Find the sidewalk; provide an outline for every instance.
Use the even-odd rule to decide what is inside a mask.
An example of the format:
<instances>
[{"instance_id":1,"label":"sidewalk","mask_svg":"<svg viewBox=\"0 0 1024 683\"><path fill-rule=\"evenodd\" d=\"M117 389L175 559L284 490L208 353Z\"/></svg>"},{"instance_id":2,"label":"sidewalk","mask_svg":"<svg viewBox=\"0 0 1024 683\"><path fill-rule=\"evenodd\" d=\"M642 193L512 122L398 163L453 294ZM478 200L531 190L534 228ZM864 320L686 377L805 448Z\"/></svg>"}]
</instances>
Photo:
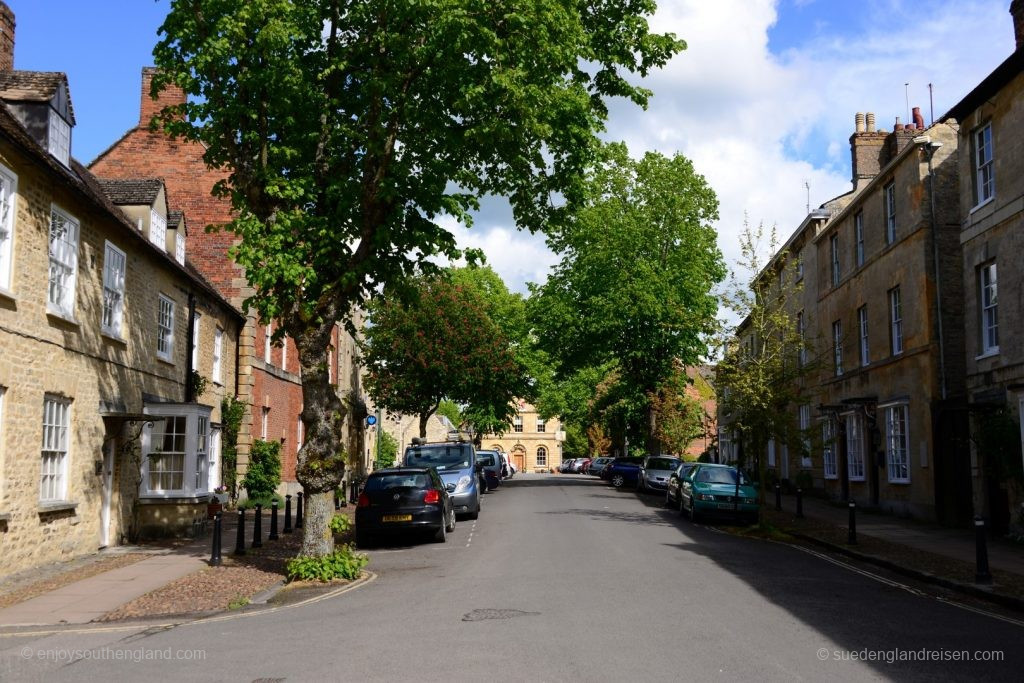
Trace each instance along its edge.
<instances>
[{"instance_id":1,"label":"sidewalk","mask_svg":"<svg viewBox=\"0 0 1024 683\"><path fill-rule=\"evenodd\" d=\"M884 514L869 512L858 509L856 519L857 533L874 537L882 540L972 564L976 561L975 533L972 529L949 528L917 520L898 518ZM1024 547L1006 540L988 537L987 545L990 568L1024 576ZM829 523L846 530L848 525L848 509L817 498L804 497L803 510L805 517ZM782 495L783 512L794 512L796 508L795 495ZM774 508L774 498L770 494L768 504Z\"/></svg>"}]
</instances>

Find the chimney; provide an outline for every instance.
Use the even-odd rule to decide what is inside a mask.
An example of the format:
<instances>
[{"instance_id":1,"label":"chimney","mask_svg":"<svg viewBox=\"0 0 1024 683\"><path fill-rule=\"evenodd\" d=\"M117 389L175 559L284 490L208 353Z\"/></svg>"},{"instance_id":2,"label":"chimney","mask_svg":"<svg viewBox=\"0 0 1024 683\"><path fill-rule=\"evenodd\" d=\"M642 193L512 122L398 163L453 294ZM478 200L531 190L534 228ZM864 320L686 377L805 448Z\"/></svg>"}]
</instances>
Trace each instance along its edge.
<instances>
[{"instance_id":1,"label":"chimney","mask_svg":"<svg viewBox=\"0 0 1024 683\"><path fill-rule=\"evenodd\" d=\"M875 118L872 112L857 113L855 117L855 132L850 136L852 171L852 182L856 191L879 173L881 166L881 158L886 137L885 133L876 132L874 128Z\"/></svg>"},{"instance_id":2,"label":"chimney","mask_svg":"<svg viewBox=\"0 0 1024 683\"><path fill-rule=\"evenodd\" d=\"M143 67L142 72L141 100L139 126L148 129L151 119L165 107L186 102L186 96L183 90L175 85L169 84L158 94L157 99L153 99L150 95L152 80L157 71L156 67Z\"/></svg>"},{"instance_id":3,"label":"chimney","mask_svg":"<svg viewBox=\"0 0 1024 683\"><path fill-rule=\"evenodd\" d=\"M15 19L15 15L6 2L0 1L0 72L12 71L14 63Z\"/></svg>"},{"instance_id":4,"label":"chimney","mask_svg":"<svg viewBox=\"0 0 1024 683\"><path fill-rule=\"evenodd\" d=\"M921 113L920 107L914 107L912 110L912 116L914 123L914 127L918 130L924 130L925 128L923 116Z\"/></svg>"},{"instance_id":5,"label":"chimney","mask_svg":"<svg viewBox=\"0 0 1024 683\"><path fill-rule=\"evenodd\" d=\"M1016 41L1016 47L1018 50L1024 48L1024 0L1013 0L1009 10L1012 16Z\"/></svg>"}]
</instances>

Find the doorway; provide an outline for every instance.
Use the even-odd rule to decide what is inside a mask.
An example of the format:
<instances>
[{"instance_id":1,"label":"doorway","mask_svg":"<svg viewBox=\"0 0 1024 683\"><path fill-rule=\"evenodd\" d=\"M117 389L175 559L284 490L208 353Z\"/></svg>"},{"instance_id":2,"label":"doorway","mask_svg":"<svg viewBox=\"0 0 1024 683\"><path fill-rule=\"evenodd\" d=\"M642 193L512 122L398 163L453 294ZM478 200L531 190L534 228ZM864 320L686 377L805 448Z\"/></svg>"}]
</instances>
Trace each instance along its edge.
<instances>
[{"instance_id":1,"label":"doorway","mask_svg":"<svg viewBox=\"0 0 1024 683\"><path fill-rule=\"evenodd\" d=\"M116 439L111 438L104 442L102 468L102 499L100 529L100 549L110 546L110 529L113 492L114 458L116 447Z\"/></svg>"}]
</instances>

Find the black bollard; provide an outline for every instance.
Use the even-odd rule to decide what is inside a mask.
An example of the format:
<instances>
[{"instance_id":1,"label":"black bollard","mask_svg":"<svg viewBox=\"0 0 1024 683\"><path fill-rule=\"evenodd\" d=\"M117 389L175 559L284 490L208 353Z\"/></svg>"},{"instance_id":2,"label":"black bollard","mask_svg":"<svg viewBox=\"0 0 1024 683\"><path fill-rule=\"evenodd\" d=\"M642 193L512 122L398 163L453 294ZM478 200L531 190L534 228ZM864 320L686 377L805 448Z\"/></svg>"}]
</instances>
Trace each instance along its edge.
<instances>
[{"instance_id":1,"label":"black bollard","mask_svg":"<svg viewBox=\"0 0 1024 683\"><path fill-rule=\"evenodd\" d=\"M272 502L272 508L270 532L268 536L268 540L278 540L278 502L275 497Z\"/></svg>"},{"instance_id":2,"label":"black bollard","mask_svg":"<svg viewBox=\"0 0 1024 683\"><path fill-rule=\"evenodd\" d=\"M775 507L776 511L782 511L781 496L781 488L780 484L776 483L774 487L775 491Z\"/></svg>"},{"instance_id":3,"label":"black bollard","mask_svg":"<svg viewBox=\"0 0 1024 683\"><path fill-rule=\"evenodd\" d=\"M975 583L987 585L992 583L992 576L990 572L987 551L987 543L985 527L985 521L980 517L975 517L974 521L976 536L976 574Z\"/></svg>"},{"instance_id":4,"label":"black bollard","mask_svg":"<svg viewBox=\"0 0 1024 683\"><path fill-rule=\"evenodd\" d=\"M238 514L238 522L236 540L236 547L234 551L234 555L246 555L245 544L245 540L244 536L245 532L245 513L244 509L239 509Z\"/></svg>"},{"instance_id":5,"label":"black bollard","mask_svg":"<svg viewBox=\"0 0 1024 683\"><path fill-rule=\"evenodd\" d=\"M847 543L850 545L857 545L856 534L856 506L855 502L851 500L848 505L849 509L848 532L848 538Z\"/></svg>"},{"instance_id":6,"label":"black bollard","mask_svg":"<svg viewBox=\"0 0 1024 683\"><path fill-rule=\"evenodd\" d=\"M294 525L296 529L302 528L303 524L303 492L301 491L296 494L297 498L296 514L295 525Z\"/></svg>"},{"instance_id":7,"label":"black bollard","mask_svg":"<svg viewBox=\"0 0 1024 683\"><path fill-rule=\"evenodd\" d=\"M258 548L262 547L262 506L258 503L255 508L253 527L253 538L250 548Z\"/></svg>"},{"instance_id":8,"label":"black bollard","mask_svg":"<svg viewBox=\"0 0 1024 683\"><path fill-rule=\"evenodd\" d=\"M334 492L334 507L335 511L340 510L341 504L340 498L337 487Z\"/></svg>"},{"instance_id":9,"label":"black bollard","mask_svg":"<svg viewBox=\"0 0 1024 683\"><path fill-rule=\"evenodd\" d=\"M282 533L288 534L292 533L291 504L291 494L287 494L285 497L285 517L284 526Z\"/></svg>"},{"instance_id":10,"label":"black bollard","mask_svg":"<svg viewBox=\"0 0 1024 683\"><path fill-rule=\"evenodd\" d=\"M221 512L215 513L211 557L209 561L210 566L219 566L222 564L221 543L222 529Z\"/></svg>"},{"instance_id":11,"label":"black bollard","mask_svg":"<svg viewBox=\"0 0 1024 683\"><path fill-rule=\"evenodd\" d=\"M802 489L797 487L796 494L796 518L803 518Z\"/></svg>"}]
</instances>

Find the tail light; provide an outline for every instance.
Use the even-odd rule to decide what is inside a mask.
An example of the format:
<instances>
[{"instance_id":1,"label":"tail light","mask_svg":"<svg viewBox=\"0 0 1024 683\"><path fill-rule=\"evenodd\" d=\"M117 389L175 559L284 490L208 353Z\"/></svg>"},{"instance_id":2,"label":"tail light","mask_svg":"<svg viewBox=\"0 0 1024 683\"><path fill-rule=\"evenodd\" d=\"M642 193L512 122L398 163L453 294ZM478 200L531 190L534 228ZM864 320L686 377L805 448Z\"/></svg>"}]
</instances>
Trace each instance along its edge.
<instances>
[{"instance_id":1,"label":"tail light","mask_svg":"<svg viewBox=\"0 0 1024 683\"><path fill-rule=\"evenodd\" d=\"M358 500L357 507L365 508L370 506L370 502L369 498L366 493L360 493Z\"/></svg>"},{"instance_id":2,"label":"tail light","mask_svg":"<svg viewBox=\"0 0 1024 683\"><path fill-rule=\"evenodd\" d=\"M440 492L435 489L429 489L425 494L423 503L428 504L436 504L440 502Z\"/></svg>"}]
</instances>

